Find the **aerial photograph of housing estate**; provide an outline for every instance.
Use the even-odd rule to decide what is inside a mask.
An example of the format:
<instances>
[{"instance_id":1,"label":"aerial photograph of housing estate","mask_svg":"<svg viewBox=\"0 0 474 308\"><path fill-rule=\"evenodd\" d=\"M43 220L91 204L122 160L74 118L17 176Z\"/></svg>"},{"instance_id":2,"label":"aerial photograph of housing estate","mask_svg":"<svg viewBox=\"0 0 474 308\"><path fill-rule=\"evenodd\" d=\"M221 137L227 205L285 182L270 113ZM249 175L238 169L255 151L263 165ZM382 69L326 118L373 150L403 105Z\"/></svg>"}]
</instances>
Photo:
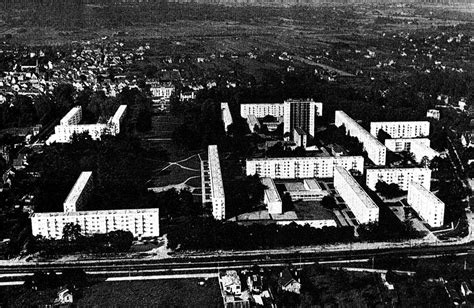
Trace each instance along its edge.
<instances>
[{"instance_id":1,"label":"aerial photograph of housing estate","mask_svg":"<svg viewBox=\"0 0 474 308\"><path fill-rule=\"evenodd\" d=\"M221 307L230 308L273 307L474 307L474 0L0 0L0 307Z\"/></svg>"}]
</instances>

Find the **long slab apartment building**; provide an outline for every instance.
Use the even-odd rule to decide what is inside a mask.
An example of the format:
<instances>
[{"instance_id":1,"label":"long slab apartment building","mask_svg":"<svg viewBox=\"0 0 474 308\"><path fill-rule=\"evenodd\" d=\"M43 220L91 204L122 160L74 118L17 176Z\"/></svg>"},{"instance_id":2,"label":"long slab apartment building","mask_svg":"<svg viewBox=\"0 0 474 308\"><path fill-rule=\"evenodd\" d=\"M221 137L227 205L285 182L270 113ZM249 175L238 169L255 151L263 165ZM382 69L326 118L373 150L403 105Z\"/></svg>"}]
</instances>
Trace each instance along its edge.
<instances>
[{"instance_id":1,"label":"long slab apartment building","mask_svg":"<svg viewBox=\"0 0 474 308\"><path fill-rule=\"evenodd\" d=\"M336 167L334 171L334 186L346 203L360 224L374 222L379 221L379 208L347 170L341 167Z\"/></svg>"},{"instance_id":2,"label":"long slab apartment building","mask_svg":"<svg viewBox=\"0 0 474 308\"><path fill-rule=\"evenodd\" d=\"M445 204L439 199L430 191L418 183L413 182L409 184L407 201L410 206L418 213L421 218L425 221L432 227L440 227L443 225L444 221Z\"/></svg>"},{"instance_id":3,"label":"long slab apartment building","mask_svg":"<svg viewBox=\"0 0 474 308\"><path fill-rule=\"evenodd\" d=\"M426 138L399 138L395 139L385 139L385 145L387 148L389 150L396 153L404 151L410 152L413 154L415 161L420 162L425 157L431 160L435 157L441 154L430 147L430 139Z\"/></svg>"},{"instance_id":4,"label":"long slab apartment building","mask_svg":"<svg viewBox=\"0 0 474 308\"><path fill-rule=\"evenodd\" d=\"M79 124L82 120L82 107L80 106L73 107L60 121L60 125L55 126L55 133L49 137L46 143L50 144L55 142L60 143L67 143L71 142L71 139L74 134L78 134L86 132L95 140L99 140L102 135L106 134L115 136L120 133L121 125L123 121L127 107L126 105L121 105L110 119L106 123L86 124Z\"/></svg>"},{"instance_id":5,"label":"long slab apartment building","mask_svg":"<svg viewBox=\"0 0 474 308\"><path fill-rule=\"evenodd\" d=\"M430 127L430 123L427 121L389 121L385 122L371 122L370 127L370 133L376 137L381 129L391 136L391 138L418 138L425 137L429 136Z\"/></svg>"},{"instance_id":6,"label":"long slab apartment building","mask_svg":"<svg viewBox=\"0 0 474 308\"><path fill-rule=\"evenodd\" d=\"M119 230L130 231L134 237L154 237L159 236L159 208L141 209L109 210L89 211L80 211L89 198L93 188L93 179L92 172L82 172L63 204L64 212L35 213L31 215L32 233L35 236L42 236L47 238L60 239L63 235L63 229L66 224L71 223L78 224L81 228L81 232L86 235L99 234L104 234L113 231Z\"/></svg>"},{"instance_id":7,"label":"long slab apartment building","mask_svg":"<svg viewBox=\"0 0 474 308\"><path fill-rule=\"evenodd\" d=\"M282 116L284 125L284 132L292 133L295 128L300 128L313 137L315 133L315 118L322 115L323 105L321 102L316 102L312 99L302 100L289 99L284 101L283 103L259 104L258 103L252 104L241 104L240 108L241 117L247 119L251 116L253 118L252 122L256 122L254 118L263 118L268 115L278 118ZM252 130L256 123L252 123L250 129Z\"/></svg>"},{"instance_id":8,"label":"long slab apartment building","mask_svg":"<svg viewBox=\"0 0 474 308\"><path fill-rule=\"evenodd\" d=\"M277 178L282 179L307 178L332 178L334 175L334 171L335 167L339 166L349 170L353 169L363 173L364 165L364 158L361 156L341 156L337 157L327 156L321 157L295 157L273 158L255 158L246 160L246 175L253 175L257 174L261 177Z\"/></svg>"},{"instance_id":9,"label":"long slab apartment building","mask_svg":"<svg viewBox=\"0 0 474 308\"><path fill-rule=\"evenodd\" d=\"M378 181L383 181L389 184L395 183L403 190L407 191L409 187L410 183L414 182L422 185L425 189L429 190L431 181L431 170L428 168L410 168L375 168L366 170L366 183L367 187L375 191L375 187Z\"/></svg>"},{"instance_id":10,"label":"long slab apartment building","mask_svg":"<svg viewBox=\"0 0 474 308\"><path fill-rule=\"evenodd\" d=\"M226 218L225 195L220 164L220 162L217 145L208 145L208 161L202 160L201 164L202 192L202 201L203 205L210 204L212 208L212 215L217 220L222 220Z\"/></svg>"},{"instance_id":11,"label":"long slab apartment building","mask_svg":"<svg viewBox=\"0 0 474 308\"><path fill-rule=\"evenodd\" d=\"M339 110L335 112L335 125L338 127L344 126L346 130L347 134L358 139L363 145L364 150L367 152L369 158L374 164L379 165L386 165L386 147L378 140L355 121L347 115L344 111Z\"/></svg>"}]
</instances>

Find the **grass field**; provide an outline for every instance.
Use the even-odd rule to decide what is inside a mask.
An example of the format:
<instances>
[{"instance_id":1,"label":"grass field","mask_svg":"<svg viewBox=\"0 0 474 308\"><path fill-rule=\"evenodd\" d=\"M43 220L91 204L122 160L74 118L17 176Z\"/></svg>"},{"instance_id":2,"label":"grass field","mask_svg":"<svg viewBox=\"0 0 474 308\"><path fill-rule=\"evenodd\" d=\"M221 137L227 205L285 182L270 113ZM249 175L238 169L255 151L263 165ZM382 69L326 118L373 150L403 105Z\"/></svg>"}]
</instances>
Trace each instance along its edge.
<instances>
[{"instance_id":1,"label":"grass field","mask_svg":"<svg viewBox=\"0 0 474 308\"><path fill-rule=\"evenodd\" d=\"M209 279L201 286L198 279L183 279L179 280L163 280L141 281L119 282L102 282L91 286L83 290L83 297L77 302L78 306L93 307L131 307L144 306L167 307L222 307L222 302L217 279Z\"/></svg>"}]
</instances>

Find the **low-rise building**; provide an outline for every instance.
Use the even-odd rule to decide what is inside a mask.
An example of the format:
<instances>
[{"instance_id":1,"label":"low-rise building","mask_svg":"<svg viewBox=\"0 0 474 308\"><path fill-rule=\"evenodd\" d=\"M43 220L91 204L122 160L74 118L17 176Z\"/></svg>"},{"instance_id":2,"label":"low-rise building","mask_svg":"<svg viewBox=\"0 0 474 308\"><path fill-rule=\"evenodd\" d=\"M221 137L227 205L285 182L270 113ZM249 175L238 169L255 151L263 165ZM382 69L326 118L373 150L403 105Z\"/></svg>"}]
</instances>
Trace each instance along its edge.
<instances>
[{"instance_id":1,"label":"low-rise building","mask_svg":"<svg viewBox=\"0 0 474 308\"><path fill-rule=\"evenodd\" d=\"M340 167L336 167L334 173L334 186L346 203L356 218L361 224L379 221L379 208L346 169Z\"/></svg>"},{"instance_id":2,"label":"low-rise building","mask_svg":"<svg viewBox=\"0 0 474 308\"><path fill-rule=\"evenodd\" d=\"M421 218L425 221L432 227L440 227L444 224L444 220L445 204L440 200L430 191L421 185L415 182L411 182L408 189L408 194L407 201L410 206L418 213Z\"/></svg>"},{"instance_id":3,"label":"low-rise building","mask_svg":"<svg viewBox=\"0 0 474 308\"><path fill-rule=\"evenodd\" d=\"M271 214L280 214L283 212L282 205L282 201L274 182L273 179L269 178L263 178L262 177L261 182L266 187L264 191L264 204L267 205L268 212Z\"/></svg>"},{"instance_id":4,"label":"low-rise building","mask_svg":"<svg viewBox=\"0 0 474 308\"><path fill-rule=\"evenodd\" d=\"M372 135L363 128L343 111L337 110L339 111L335 111L335 125L338 127L344 126L348 135L357 138L363 145L364 150L366 151L369 158L374 164L379 165L385 165L386 161L386 147L382 144Z\"/></svg>"},{"instance_id":5,"label":"low-rise building","mask_svg":"<svg viewBox=\"0 0 474 308\"><path fill-rule=\"evenodd\" d=\"M375 191L375 187L378 181L382 181L388 184L394 183L398 185L400 189L407 191L410 183L413 182L417 183L421 185L428 190L430 189L431 177L431 170L428 168L377 168L373 169L366 169L366 184L368 188Z\"/></svg>"},{"instance_id":6,"label":"low-rise building","mask_svg":"<svg viewBox=\"0 0 474 308\"><path fill-rule=\"evenodd\" d=\"M436 120L440 120L440 111L436 109L429 109L427 112L426 116L427 118L431 118Z\"/></svg>"},{"instance_id":7,"label":"low-rise building","mask_svg":"<svg viewBox=\"0 0 474 308\"><path fill-rule=\"evenodd\" d=\"M377 137L380 130L383 130L393 138L412 138L425 137L429 136L430 128L430 123L427 121L388 121L386 122L371 122L370 127L370 132L373 136Z\"/></svg>"},{"instance_id":8,"label":"low-rise building","mask_svg":"<svg viewBox=\"0 0 474 308\"><path fill-rule=\"evenodd\" d=\"M307 143L308 137L306 132L302 129L298 127L297 127L293 129L293 142L295 142L296 146L300 147L305 148L307 147Z\"/></svg>"}]
</instances>

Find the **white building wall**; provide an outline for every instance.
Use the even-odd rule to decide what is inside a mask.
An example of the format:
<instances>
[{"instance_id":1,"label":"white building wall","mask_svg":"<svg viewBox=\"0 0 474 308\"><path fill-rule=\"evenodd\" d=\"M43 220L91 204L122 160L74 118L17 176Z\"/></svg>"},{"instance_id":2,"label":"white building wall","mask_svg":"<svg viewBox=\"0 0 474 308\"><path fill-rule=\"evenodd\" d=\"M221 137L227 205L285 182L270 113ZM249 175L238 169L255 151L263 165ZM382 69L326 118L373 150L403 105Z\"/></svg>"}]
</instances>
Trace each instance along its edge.
<instances>
[{"instance_id":1,"label":"white building wall","mask_svg":"<svg viewBox=\"0 0 474 308\"><path fill-rule=\"evenodd\" d=\"M82 119L82 108L81 106L77 106L73 108L60 120L60 125L74 125L79 123Z\"/></svg>"},{"instance_id":2,"label":"white building wall","mask_svg":"<svg viewBox=\"0 0 474 308\"><path fill-rule=\"evenodd\" d=\"M388 184L394 183L399 185L400 189L407 191L410 183L413 182L418 183L428 190L430 189L431 175L431 170L428 168L384 168L380 169L366 169L366 185L371 189L375 191L375 186L379 180L386 182Z\"/></svg>"},{"instance_id":3,"label":"white building wall","mask_svg":"<svg viewBox=\"0 0 474 308\"><path fill-rule=\"evenodd\" d=\"M429 158L427 159L431 160L436 157L439 156L439 152L436 151L430 147L423 144L415 143L413 143L411 147L411 153L413 153L415 161L420 162L421 162L424 157Z\"/></svg>"},{"instance_id":4,"label":"white building wall","mask_svg":"<svg viewBox=\"0 0 474 308\"><path fill-rule=\"evenodd\" d=\"M371 122L370 128L370 132L373 136L377 136L380 129L383 129L387 133L393 138L410 138L425 137L429 136L430 123L427 121L392 121L390 122Z\"/></svg>"},{"instance_id":5,"label":"white building wall","mask_svg":"<svg viewBox=\"0 0 474 308\"><path fill-rule=\"evenodd\" d=\"M413 144L422 144L428 147L430 146L430 139L426 138L395 138L393 139L386 139L385 141L385 145L387 149L393 152L397 152L408 151L410 152Z\"/></svg>"},{"instance_id":6,"label":"white building wall","mask_svg":"<svg viewBox=\"0 0 474 308\"><path fill-rule=\"evenodd\" d=\"M444 221L445 204L440 200L431 192L420 185L412 182L409 186L408 191L407 203L418 213L420 217L424 220L432 227L440 227L443 225Z\"/></svg>"},{"instance_id":7,"label":"white building wall","mask_svg":"<svg viewBox=\"0 0 474 308\"><path fill-rule=\"evenodd\" d=\"M221 116L224 124L224 128L227 133L228 127L228 126L232 124L233 122L233 121L229 106L227 102L222 102L221 105Z\"/></svg>"},{"instance_id":8,"label":"white building wall","mask_svg":"<svg viewBox=\"0 0 474 308\"><path fill-rule=\"evenodd\" d=\"M349 170L354 169L363 172L364 164L364 160L362 156L342 156L338 157L300 157L248 159L246 162L246 175L253 175L257 174L261 177L279 178L283 179L302 178L332 178L334 175L334 170L335 166L340 166Z\"/></svg>"},{"instance_id":9,"label":"white building wall","mask_svg":"<svg viewBox=\"0 0 474 308\"><path fill-rule=\"evenodd\" d=\"M275 103L273 104L241 104L240 109L241 117L246 119L249 115L253 115L258 118L262 118L266 116L266 115L270 115L276 117L280 117L284 115L284 103Z\"/></svg>"},{"instance_id":10,"label":"white building wall","mask_svg":"<svg viewBox=\"0 0 474 308\"><path fill-rule=\"evenodd\" d=\"M347 133L351 136L356 137L363 145L364 150L367 152L369 158L377 165L385 165L386 161L386 147L379 142L375 137L370 134L344 112L339 110L335 112L335 125L338 127L344 125Z\"/></svg>"},{"instance_id":11,"label":"white building wall","mask_svg":"<svg viewBox=\"0 0 474 308\"><path fill-rule=\"evenodd\" d=\"M271 178L262 178L261 180L262 184L266 186L266 188L264 192L264 202L267 206L268 212L271 214L282 214L283 212L282 201L279 194L274 182Z\"/></svg>"},{"instance_id":12,"label":"white building wall","mask_svg":"<svg viewBox=\"0 0 474 308\"><path fill-rule=\"evenodd\" d=\"M225 219L225 196L220 165L218 150L216 145L208 145L208 157L210 176L211 197L212 209L212 213L215 219L220 220Z\"/></svg>"},{"instance_id":13,"label":"white building wall","mask_svg":"<svg viewBox=\"0 0 474 308\"><path fill-rule=\"evenodd\" d=\"M67 197L63 204L63 208L64 212L75 212L82 209L87 201L91 192L93 188L93 179L91 171L86 171L81 173L73 187Z\"/></svg>"},{"instance_id":14,"label":"white building wall","mask_svg":"<svg viewBox=\"0 0 474 308\"><path fill-rule=\"evenodd\" d=\"M337 167L334 172L334 186L346 203L358 221L362 224L371 222L375 222L379 220L379 208L346 169L339 167Z\"/></svg>"},{"instance_id":15,"label":"white building wall","mask_svg":"<svg viewBox=\"0 0 474 308\"><path fill-rule=\"evenodd\" d=\"M67 213L58 212L54 213L36 213L31 217L32 227L32 234L35 236L42 236L47 238L58 239L62 238L64 226L69 223L73 223L79 225L83 234L90 235L100 233L106 233L119 230L130 231L136 237L154 237L159 236L159 209L134 209L132 210L92 211L86 211Z\"/></svg>"}]
</instances>

